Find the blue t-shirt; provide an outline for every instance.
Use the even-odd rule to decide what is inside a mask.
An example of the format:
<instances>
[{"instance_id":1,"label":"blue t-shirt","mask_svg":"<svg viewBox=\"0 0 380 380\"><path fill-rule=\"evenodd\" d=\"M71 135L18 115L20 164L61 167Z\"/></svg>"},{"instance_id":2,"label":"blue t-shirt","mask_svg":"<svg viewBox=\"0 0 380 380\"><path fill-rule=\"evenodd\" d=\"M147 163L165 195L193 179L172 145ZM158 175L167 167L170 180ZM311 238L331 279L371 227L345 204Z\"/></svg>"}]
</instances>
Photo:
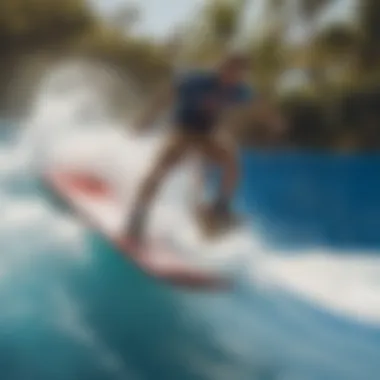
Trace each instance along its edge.
<instances>
[{"instance_id":1,"label":"blue t-shirt","mask_svg":"<svg viewBox=\"0 0 380 380\"><path fill-rule=\"evenodd\" d=\"M177 128L181 128L191 132L207 132L211 131L217 122L221 113L226 107L238 104L243 104L250 101L253 97L253 90L249 85L242 83L228 87L223 87L220 83L216 72L201 72L197 71L183 75L176 79L174 86L176 94L174 109L174 121Z\"/></svg>"}]
</instances>

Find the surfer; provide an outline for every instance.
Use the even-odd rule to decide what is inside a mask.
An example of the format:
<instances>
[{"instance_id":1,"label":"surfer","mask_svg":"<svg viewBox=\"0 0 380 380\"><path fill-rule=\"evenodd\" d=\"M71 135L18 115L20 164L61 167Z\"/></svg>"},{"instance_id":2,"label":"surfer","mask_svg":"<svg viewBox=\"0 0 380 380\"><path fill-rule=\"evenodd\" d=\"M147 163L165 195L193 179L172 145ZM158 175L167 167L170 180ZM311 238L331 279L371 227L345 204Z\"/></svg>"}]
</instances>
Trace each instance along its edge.
<instances>
[{"instance_id":1,"label":"surfer","mask_svg":"<svg viewBox=\"0 0 380 380\"><path fill-rule=\"evenodd\" d=\"M230 203L238 180L238 164L235 144L233 138L228 133L225 116L227 110L242 112L240 107L252 109L256 102L252 102L256 97L254 91L246 82L246 76L250 67L250 61L244 53L233 52L226 55L216 69L212 71L197 71L188 73L161 89L149 108L137 122L137 128L143 129L154 123L158 115L168 106L173 106L173 127L166 143L148 175L143 181L138 193L130 218L126 226L126 238L139 242L143 238L146 221L148 213L159 187L169 172L190 152L195 152L200 154L205 162L213 162L220 166L223 174L220 191L210 209L216 217L222 220L228 219L231 215Z\"/></svg>"}]
</instances>

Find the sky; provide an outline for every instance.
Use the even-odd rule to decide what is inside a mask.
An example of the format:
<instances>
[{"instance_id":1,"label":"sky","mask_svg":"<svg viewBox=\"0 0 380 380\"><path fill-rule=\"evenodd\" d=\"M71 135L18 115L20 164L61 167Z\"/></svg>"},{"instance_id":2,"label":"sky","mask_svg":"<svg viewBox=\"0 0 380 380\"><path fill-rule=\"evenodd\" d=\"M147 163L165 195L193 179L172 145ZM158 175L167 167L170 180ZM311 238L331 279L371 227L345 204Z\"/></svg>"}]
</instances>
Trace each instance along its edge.
<instances>
[{"instance_id":1,"label":"sky","mask_svg":"<svg viewBox=\"0 0 380 380\"><path fill-rule=\"evenodd\" d=\"M118 6L126 4L137 4L142 13L142 18L138 25L136 33L160 39L164 38L169 35L178 26L188 22L193 23L196 21L196 15L207 0L91 0L102 14L112 14ZM288 43L306 45L309 43L309 36L316 31L314 30L322 27L328 23L336 21L346 21L352 19L355 14L355 4L357 4L357 0L335 0L331 7L325 12L321 14L315 25L303 24L295 13L292 14L292 26L288 31L287 36ZM260 31L266 19L263 16L264 7L266 0L251 0L251 4L249 5L242 21L242 31L249 30L252 37L256 31ZM284 75L284 82L281 86L285 88L292 85L298 85L303 83L305 79L302 70L294 70ZM239 46L244 46L244 42L238 42Z\"/></svg>"},{"instance_id":2,"label":"sky","mask_svg":"<svg viewBox=\"0 0 380 380\"><path fill-rule=\"evenodd\" d=\"M206 0L105 0L91 0L94 5L103 13L111 13L119 6L125 4L137 4L142 11L143 16L136 31L140 34L146 35L158 38L162 38L166 36L177 26L195 19L197 12ZM354 13L355 0L336 0L331 8L322 16L322 23L338 20L345 20L351 18ZM258 29L265 20L263 22L262 12L265 0L254 0L248 10L248 16L244 21L244 25L255 25ZM298 25L295 19L296 26L293 32L296 39L304 34L306 27L302 25Z\"/></svg>"},{"instance_id":3,"label":"sky","mask_svg":"<svg viewBox=\"0 0 380 380\"><path fill-rule=\"evenodd\" d=\"M156 37L166 37L174 27L187 21L191 21L196 15L196 13L204 2L204 0L122 0L92 0L97 8L106 13L110 12L122 4L138 4L138 6L142 11L142 19L139 23L137 30L138 33Z\"/></svg>"}]
</instances>

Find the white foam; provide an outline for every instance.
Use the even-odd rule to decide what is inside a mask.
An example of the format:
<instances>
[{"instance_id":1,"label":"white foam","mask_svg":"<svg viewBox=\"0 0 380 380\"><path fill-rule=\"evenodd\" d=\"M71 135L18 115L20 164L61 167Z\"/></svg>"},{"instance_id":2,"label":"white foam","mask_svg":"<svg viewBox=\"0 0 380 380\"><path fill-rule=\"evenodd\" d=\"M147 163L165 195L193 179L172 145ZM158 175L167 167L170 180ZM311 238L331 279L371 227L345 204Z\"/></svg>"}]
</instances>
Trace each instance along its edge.
<instances>
[{"instance_id":1,"label":"white foam","mask_svg":"<svg viewBox=\"0 0 380 380\"><path fill-rule=\"evenodd\" d=\"M364 254L360 252L346 256L339 252L314 251L297 256L283 257L277 254L268 254L259 267L260 274L256 270L253 276L270 286L278 286L288 289L338 313L352 316L356 319L376 324L380 322L380 258L376 255Z\"/></svg>"}]
</instances>

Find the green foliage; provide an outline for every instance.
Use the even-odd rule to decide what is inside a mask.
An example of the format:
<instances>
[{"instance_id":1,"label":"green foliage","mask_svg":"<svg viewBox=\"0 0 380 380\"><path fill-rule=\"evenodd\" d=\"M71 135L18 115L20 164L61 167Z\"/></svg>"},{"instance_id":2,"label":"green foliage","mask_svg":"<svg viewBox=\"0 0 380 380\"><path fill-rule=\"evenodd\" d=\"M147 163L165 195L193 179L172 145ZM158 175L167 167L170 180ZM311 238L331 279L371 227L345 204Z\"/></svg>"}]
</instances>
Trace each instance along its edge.
<instances>
[{"instance_id":1,"label":"green foliage","mask_svg":"<svg viewBox=\"0 0 380 380\"><path fill-rule=\"evenodd\" d=\"M380 46L379 42L380 38L380 2L377 0L362 0L359 4L359 21L363 36L363 39L360 48L360 62L362 70L376 69L380 63Z\"/></svg>"},{"instance_id":2,"label":"green foliage","mask_svg":"<svg viewBox=\"0 0 380 380\"><path fill-rule=\"evenodd\" d=\"M368 145L370 141L380 141L373 129L374 112L362 106L359 100L371 102L380 110L380 100L369 90L380 81L380 2L376 0L361 0L356 25L338 24L330 26L313 37L307 47L287 45L283 37L288 27L292 26L285 13L288 0L266 0L269 19L260 36L243 36L252 40L249 48L253 59L252 80L262 92L272 97L277 94L276 88L285 70L297 66L308 73L309 85L299 91L297 97L286 96L282 106L292 125L288 137L293 144L315 146L329 146L341 137L354 136L358 145ZM137 8L126 6L117 9L110 21L102 20L92 12L87 0L0 0L0 51L2 58L0 65L0 100L2 96L1 91L6 91L14 68L26 53L43 50L61 54L62 52L88 56L112 65L120 72L132 75L144 92L148 92L157 82L169 77L174 65L174 61L186 44L192 47L186 59L191 63L206 64L214 63L220 56L239 31L241 19L246 9L247 0L209 0L206 4L202 15L197 16L197 23L189 34L194 37L192 42L182 33L181 38L169 40L163 43L130 35L130 31L141 18ZM305 22L312 22L331 0L299 0L299 9ZM340 118L342 102L349 89L356 99L352 106L358 116L348 121ZM239 133L247 141L262 141L253 122L246 120ZM368 131L366 139L360 133L368 126Z\"/></svg>"},{"instance_id":3,"label":"green foliage","mask_svg":"<svg viewBox=\"0 0 380 380\"><path fill-rule=\"evenodd\" d=\"M156 82L169 75L173 64L165 53L165 48L158 45L147 39L139 39L126 36L120 33L118 29L114 29L100 24L89 33L86 34L76 42L75 47L76 52L104 62L114 66L118 69L132 75L137 82L142 86L149 87L154 86Z\"/></svg>"},{"instance_id":4,"label":"green foliage","mask_svg":"<svg viewBox=\"0 0 380 380\"><path fill-rule=\"evenodd\" d=\"M67 0L63 1L45 0L2 0L0 3L0 48L3 54L11 52L16 52L21 49L26 49L35 47L40 48L46 45L52 45L81 32L90 26L94 21L94 17L90 11L84 0Z\"/></svg>"},{"instance_id":5,"label":"green foliage","mask_svg":"<svg viewBox=\"0 0 380 380\"><path fill-rule=\"evenodd\" d=\"M332 1L330 0L299 0L299 6L301 13L305 19L312 19Z\"/></svg>"},{"instance_id":6,"label":"green foliage","mask_svg":"<svg viewBox=\"0 0 380 380\"><path fill-rule=\"evenodd\" d=\"M125 8L120 12L118 20L111 25L94 15L86 0L66 0L62 1L50 0L1 0L0 5L0 51L3 57L2 65L8 66L4 70L10 69L10 65L28 52L44 50L54 51L60 54L64 51L90 56L131 72L136 78L140 79L145 83L151 83L158 78L168 74L170 65L164 54L162 49L151 41L126 36L123 30L127 21L132 23L131 16L137 17L137 13L131 14Z\"/></svg>"},{"instance_id":7,"label":"green foliage","mask_svg":"<svg viewBox=\"0 0 380 380\"><path fill-rule=\"evenodd\" d=\"M338 56L344 54L355 54L360 42L360 36L357 30L355 30L352 26L348 25L340 24L335 24L326 29L316 36L315 43L316 47L323 51L327 54L333 57Z\"/></svg>"},{"instance_id":8,"label":"green foliage","mask_svg":"<svg viewBox=\"0 0 380 380\"><path fill-rule=\"evenodd\" d=\"M253 75L255 82L262 91L268 94L275 90L275 86L285 67L286 63L286 52L280 36L276 33L272 33L267 35L257 44L252 47L252 60L254 64L253 67Z\"/></svg>"},{"instance_id":9,"label":"green foliage","mask_svg":"<svg viewBox=\"0 0 380 380\"><path fill-rule=\"evenodd\" d=\"M239 21L239 8L236 2L228 1L224 0L213 0L210 4L205 10L206 16L206 21L215 38L220 39L218 40L228 39L236 33L238 27Z\"/></svg>"}]
</instances>

